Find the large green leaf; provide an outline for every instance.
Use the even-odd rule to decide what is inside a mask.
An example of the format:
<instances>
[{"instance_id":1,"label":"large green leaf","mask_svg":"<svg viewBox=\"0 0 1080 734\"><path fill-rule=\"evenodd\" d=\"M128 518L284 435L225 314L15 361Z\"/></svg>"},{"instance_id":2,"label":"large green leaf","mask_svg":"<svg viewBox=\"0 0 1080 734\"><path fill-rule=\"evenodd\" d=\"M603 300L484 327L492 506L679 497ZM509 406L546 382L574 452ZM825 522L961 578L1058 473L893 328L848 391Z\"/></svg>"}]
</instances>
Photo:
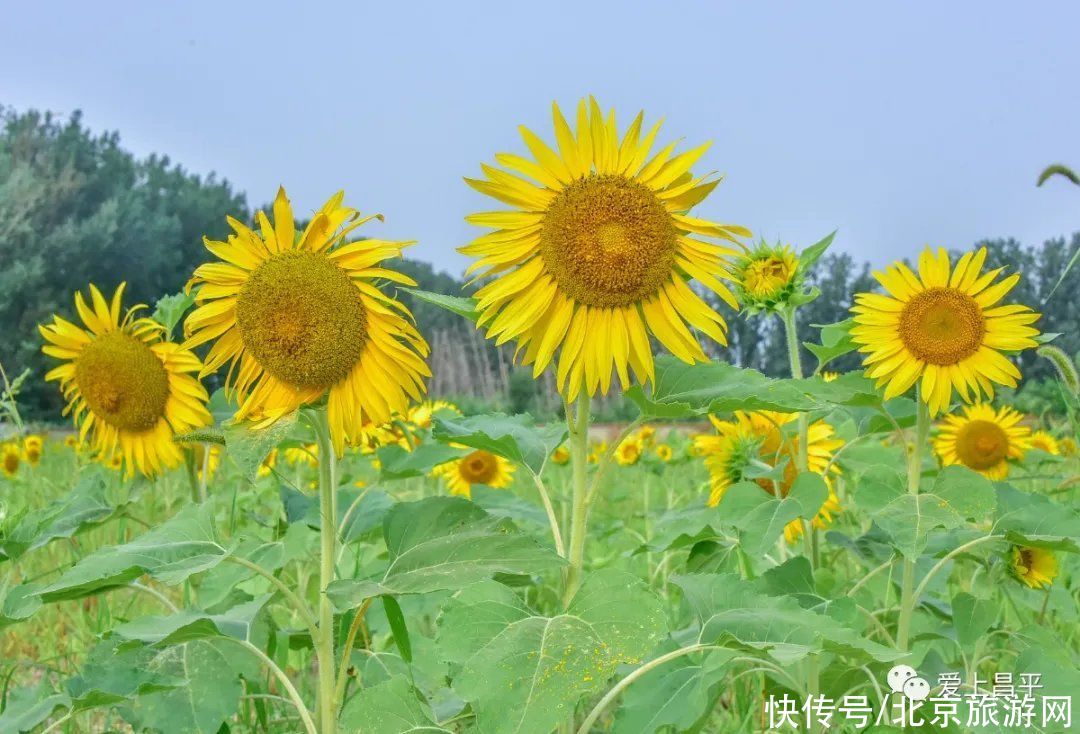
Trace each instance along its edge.
<instances>
[{"instance_id":1,"label":"large green leaf","mask_svg":"<svg viewBox=\"0 0 1080 734\"><path fill-rule=\"evenodd\" d=\"M754 557L761 557L772 550L787 524L799 518L813 519L828 497L828 489L820 475L805 471L796 478L787 497L781 498L764 491L761 486L751 482L740 482L727 489L719 505L721 519L739 530L740 542L746 552Z\"/></svg>"},{"instance_id":2,"label":"large green leaf","mask_svg":"<svg viewBox=\"0 0 1080 734\"><path fill-rule=\"evenodd\" d=\"M127 714L136 731L148 730L165 734L220 734L224 723L236 713L243 687L226 649L210 640L195 640L185 644L167 648L155 657L147 666L148 671L162 677L173 677L186 679L186 685L139 696Z\"/></svg>"},{"instance_id":3,"label":"large green leaf","mask_svg":"<svg viewBox=\"0 0 1080 734\"><path fill-rule=\"evenodd\" d=\"M960 465L944 468L939 474L931 490L913 494L909 493L902 475L885 467L873 467L863 476L856 493L856 501L891 538L896 548L907 558L914 561L926 548L928 532L937 528L950 529L961 526L966 519L987 520L994 512L995 500L992 485L984 478Z\"/></svg>"},{"instance_id":4,"label":"large green leaf","mask_svg":"<svg viewBox=\"0 0 1080 734\"><path fill-rule=\"evenodd\" d=\"M454 446L426 441L410 451L398 445L388 445L378 449L377 454L380 464L380 474L382 479L389 480L426 476L437 466L465 455L469 451Z\"/></svg>"},{"instance_id":5,"label":"large green leaf","mask_svg":"<svg viewBox=\"0 0 1080 734\"><path fill-rule=\"evenodd\" d=\"M462 417L447 415L435 416L433 434L439 440L488 451L526 467L535 474L540 474L548 457L566 438L568 428L561 422L537 426L532 416L524 414L510 416L501 413Z\"/></svg>"},{"instance_id":6,"label":"large green leaf","mask_svg":"<svg viewBox=\"0 0 1080 734\"><path fill-rule=\"evenodd\" d=\"M616 713L612 734L649 734L667 727L679 732L691 730L694 724L712 709L728 671L728 662L737 652L729 650L713 650L671 660L650 671L628 688L622 698L622 704ZM661 653L673 650L674 644L661 649Z\"/></svg>"},{"instance_id":7,"label":"large green leaf","mask_svg":"<svg viewBox=\"0 0 1080 734\"><path fill-rule=\"evenodd\" d=\"M0 587L0 628L23 621L31 616L42 604L41 599L38 593L41 588L37 585L28 583L4 589Z\"/></svg>"},{"instance_id":8,"label":"large green leaf","mask_svg":"<svg viewBox=\"0 0 1080 734\"><path fill-rule=\"evenodd\" d=\"M250 482L255 481L260 467L270 451L287 438L297 424L297 413L293 412L284 416L266 428L254 429L247 423L227 423L222 426L227 456L240 470L243 476Z\"/></svg>"},{"instance_id":9,"label":"large green leaf","mask_svg":"<svg viewBox=\"0 0 1080 734\"><path fill-rule=\"evenodd\" d=\"M7 532L0 526L0 560L15 559L29 551L43 546L55 539L72 537L113 517L122 508L109 497L108 485L102 468L95 466L85 470L73 489L41 509L27 513Z\"/></svg>"},{"instance_id":10,"label":"large green leaf","mask_svg":"<svg viewBox=\"0 0 1080 734\"><path fill-rule=\"evenodd\" d=\"M952 597L953 624L957 635L957 639L964 649L970 651L975 643L982 638L990 626L996 620L999 609L998 603L992 600L977 598L966 592L961 592Z\"/></svg>"},{"instance_id":11,"label":"large green leaf","mask_svg":"<svg viewBox=\"0 0 1080 734\"><path fill-rule=\"evenodd\" d=\"M456 589L499 573L514 574L531 574L562 565L561 559L532 538L519 532L509 520L493 517L471 502L459 497L434 497L415 502L398 504L388 514L384 522L384 535L390 563L381 576L365 580L350 579L334 582L327 592L341 611L358 606L366 598L386 594L407 594Z\"/></svg>"},{"instance_id":12,"label":"large green leaf","mask_svg":"<svg viewBox=\"0 0 1080 734\"><path fill-rule=\"evenodd\" d=\"M1075 507L1057 503L1045 496L1021 491L1010 485L999 482L996 486L997 512L994 523L994 531L1004 533L1007 539L1016 544L1077 552L1080 548L1080 514Z\"/></svg>"},{"instance_id":13,"label":"large green leaf","mask_svg":"<svg viewBox=\"0 0 1080 734\"><path fill-rule=\"evenodd\" d=\"M218 637L229 637L242 640L250 640L257 617L273 594L267 594L218 614L213 614L199 610L182 610L169 615L147 615L117 626L112 632L119 637L152 645L168 646L196 640Z\"/></svg>"},{"instance_id":14,"label":"large green leaf","mask_svg":"<svg viewBox=\"0 0 1080 734\"><path fill-rule=\"evenodd\" d=\"M72 701L68 695L52 691L47 684L43 683L33 688L18 689L9 694L4 710L0 715L0 732L15 734L32 731L47 720L59 709L69 710Z\"/></svg>"},{"instance_id":15,"label":"large green leaf","mask_svg":"<svg viewBox=\"0 0 1080 734\"><path fill-rule=\"evenodd\" d=\"M823 407L823 403L807 392L807 385L802 381L769 378L754 370L736 367L722 362L687 364L673 357L665 356L656 359L656 381L651 394L646 394L640 386L634 386L626 393L647 419L665 419L689 417L735 410L773 410L787 412L814 410Z\"/></svg>"},{"instance_id":16,"label":"large green leaf","mask_svg":"<svg viewBox=\"0 0 1080 734\"><path fill-rule=\"evenodd\" d=\"M839 653L857 660L891 661L907 654L869 641L862 633L845 626L832 616L805 609L790 597L767 595L758 590L755 585L732 574L696 574L671 577L672 581L683 590L687 601L700 626L699 642L732 645L766 653L786 666L809 655L826 651Z\"/></svg>"},{"instance_id":17,"label":"large green leaf","mask_svg":"<svg viewBox=\"0 0 1080 734\"><path fill-rule=\"evenodd\" d=\"M430 705L418 692L405 676L395 676L376 685L361 689L344 706L339 719L339 724L345 731L369 734L450 734L451 730L438 726Z\"/></svg>"},{"instance_id":18,"label":"large green leaf","mask_svg":"<svg viewBox=\"0 0 1080 734\"><path fill-rule=\"evenodd\" d=\"M78 710L117 704L135 697L187 685L187 678L167 674L155 668L153 661L161 652L147 647L133 647L125 643L120 637L113 636L98 643L90 652L77 675L66 682L66 689L72 700L72 708Z\"/></svg>"},{"instance_id":19,"label":"large green leaf","mask_svg":"<svg viewBox=\"0 0 1080 734\"><path fill-rule=\"evenodd\" d=\"M185 508L162 525L123 545L105 547L91 554L63 573L58 580L40 590L39 594L44 601L50 601L78 598L126 584L147 573L164 584L177 584L195 573L207 570L220 563L228 551L216 541L212 521L213 509L210 502Z\"/></svg>"},{"instance_id":20,"label":"large green leaf","mask_svg":"<svg viewBox=\"0 0 1080 734\"><path fill-rule=\"evenodd\" d=\"M451 601L439 623L439 649L449 658L462 662L453 682L454 690L472 704L480 734L547 734L566 718L581 697L602 690L621 663L639 664L666 629L664 609L658 598L636 577L610 568L588 575L565 613L550 617L532 614L509 588L490 581L462 591Z\"/></svg>"},{"instance_id":21,"label":"large green leaf","mask_svg":"<svg viewBox=\"0 0 1080 734\"><path fill-rule=\"evenodd\" d=\"M393 505L392 500L384 491L368 488L343 487L338 490L337 500L338 516L338 533L345 542L351 542L366 536L381 525ZM302 493L283 485L280 491L288 522L293 523L302 522L313 529L319 529L321 525L320 509L318 497Z\"/></svg>"}]
</instances>

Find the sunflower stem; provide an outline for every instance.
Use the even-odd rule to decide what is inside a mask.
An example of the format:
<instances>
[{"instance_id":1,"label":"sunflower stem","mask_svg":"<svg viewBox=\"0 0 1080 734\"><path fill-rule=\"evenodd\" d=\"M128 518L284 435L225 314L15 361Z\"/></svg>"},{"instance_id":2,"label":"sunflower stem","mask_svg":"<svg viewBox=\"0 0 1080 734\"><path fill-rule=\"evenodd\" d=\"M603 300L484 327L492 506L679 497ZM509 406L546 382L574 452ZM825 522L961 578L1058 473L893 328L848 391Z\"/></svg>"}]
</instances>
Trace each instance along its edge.
<instances>
[{"instance_id":1,"label":"sunflower stem","mask_svg":"<svg viewBox=\"0 0 1080 734\"><path fill-rule=\"evenodd\" d=\"M589 494L587 481L588 439L590 404L590 396L583 390L576 402L576 407L571 418L570 403L566 405L572 468L572 502L569 547L569 565L567 569L563 600L564 606L568 606L580 584L583 566L589 507Z\"/></svg>"},{"instance_id":2,"label":"sunflower stem","mask_svg":"<svg viewBox=\"0 0 1080 734\"><path fill-rule=\"evenodd\" d=\"M321 734L337 734L335 698L336 682L335 676L334 621L333 608L327 593L328 586L333 581L337 539L336 482L336 455L331 436L326 408L322 407L313 410L311 422L316 438L319 473L321 554L320 559L319 614L317 648L318 668L319 724Z\"/></svg>"},{"instance_id":3,"label":"sunflower stem","mask_svg":"<svg viewBox=\"0 0 1080 734\"><path fill-rule=\"evenodd\" d=\"M792 379L801 379L803 375L796 319L796 306L790 306L782 311L782 318L784 323L791 375ZM798 417L798 439L796 462L796 468L800 474L809 470L808 445L809 420L806 412L799 412ZM818 698L820 691L820 663L816 655L810 655L806 661L807 691L809 700L813 701ZM817 565L817 560L815 530L812 521L803 519L803 537L806 556L811 565L812 571ZM817 724L813 717L807 717L807 732L817 731Z\"/></svg>"},{"instance_id":4,"label":"sunflower stem","mask_svg":"<svg viewBox=\"0 0 1080 734\"><path fill-rule=\"evenodd\" d=\"M916 418L914 439L908 447L907 486L909 494L918 496L922 465L922 448L928 438L929 424L929 413L927 405L921 398L920 391L917 385L916 390ZM914 587L915 560L905 558L903 564L900 607L896 638L899 649L903 651L909 651L910 625L917 597Z\"/></svg>"}]
</instances>

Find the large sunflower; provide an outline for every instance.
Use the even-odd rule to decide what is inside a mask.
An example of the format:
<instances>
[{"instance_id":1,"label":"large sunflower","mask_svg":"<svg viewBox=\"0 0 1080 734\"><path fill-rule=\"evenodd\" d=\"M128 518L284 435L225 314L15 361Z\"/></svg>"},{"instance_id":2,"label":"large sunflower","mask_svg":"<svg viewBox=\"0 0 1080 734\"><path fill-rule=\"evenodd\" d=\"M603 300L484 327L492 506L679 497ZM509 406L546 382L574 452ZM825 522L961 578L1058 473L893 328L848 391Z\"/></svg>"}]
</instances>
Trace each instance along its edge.
<instances>
[{"instance_id":1,"label":"large sunflower","mask_svg":"<svg viewBox=\"0 0 1080 734\"><path fill-rule=\"evenodd\" d=\"M58 380L67 404L64 414L72 413L82 443L88 439L96 452L112 457L122 457L129 477L137 470L147 476L177 465L183 456L172 437L213 422L206 405L209 395L194 375L204 367L198 358L185 347L166 341L164 328L153 319L135 317L142 305L122 311L122 295L126 284L120 284L109 303L94 285L90 286L91 304L87 304L81 293L75 294L75 305L86 329L55 315L52 323L38 328L46 341L43 352L64 362L45 375L47 380Z\"/></svg>"},{"instance_id":2,"label":"large sunflower","mask_svg":"<svg viewBox=\"0 0 1080 734\"><path fill-rule=\"evenodd\" d=\"M408 243L371 239L345 242L351 232L377 215L360 218L357 211L342 205L343 191L328 199L297 237L292 209L284 190L280 188L273 206L273 224L262 211L258 212L258 232L229 217L234 233L224 242L205 240L206 248L221 260L199 266L188 285L202 284L196 295L198 307L186 320L188 348L216 339L206 358L205 375L231 362L226 387L238 397L237 420L251 420L261 427L328 393L328 416L335 449L342 454L345 442L359 437L365 422L382 423L407 410L410 399L418 400L424 392L423 378L431 374L424 360L429 348L413 324L409 310L374 286L375 278L413 286L412 279L379 265L385 259L399 256Z\"/></svg>"},{"instance_id":3,"label":"large sunflower","mask_svg":"<svg viewBox=\"0 0 1080 734\"><path fill-rule=\"evenodd\" d=\"M690 326L724 345L727 323L687 283L694 278L736 309L736 299L719 278L730 278L725 258L735 250L701 238L732 241L751 234L743 227L713 223L687 214L719 184L708 176L696 178L689 171L708 148L707 144L675 156L673 143L649 157L660 123L643 134L640 113L620 140L613 110L605 116L594 99L579 103L575 133L556 104L553 108L557 152L523 126L520 132L535 161L511 154L498 154L495 159L512 173L484 165L485 180L466 179L475 189L517 209L473 214L466 221L496 230L478 238L460 251L478 259L467 269L481 277L496 276L476 293L479 322L498 345L516 339L524 364L532 364L536 377L558 356L557 383L566 398L573 401L584 384L588 394L608 391L614 371L625 388L630 382L629 369L642 384L655 375L649 334L686 363L707 359Z\"/></svg>"},{"instance_id":4,"label":"large sunflower","mask_svg":"<svg viewBox=\"0 0 1080 734\"><path fill-rule=\"evenodd\" d=\"M798 414L767 411L746 412L736 411L731 421L725 421L709 416L718 433L694 436L696 452L703 457L710 476L711 493L708 502L710 506L718 505L729 487L752 476L748 481L754 481L765 491L775 496L786 497L798 473L796 464L799 448L798 436L782 428L797 419ZM815 527L826 528L842 509L832 487L831 475L838 473L837 467L830 464L833 454L844 443L834 437L834 428L823 419L809 425L807 450L809 470L822 475L829 489L828 497L813 521ZM792 543L802 534L802 521L794 520L785 527L784 535ZM774 474L768 470L780 470Z\"/></svg>"},{"instance_id":5,"label":"large sunflower","mask_svg":"<svg viewBox=\"0 0 1080 734\"><path fill-rule=\"evenodd\" d=\"M963 407L963 415L950 415L945 418L934 441L934 449L945 465L961 464L994 480L1002 479L1008 475L1008 459L1020 459L1030 446L1031 432L1029 427L1020 425L1023 415L1007 406L1003 406L996 411L989 404L982 403Z\"/></svg>"},{"instance_id":6,"label":"large sunflower","mask_svg":"<svg viewBox=\"0 0 1080 734\"><path fill-rule=\"evenodd\" d=\"M495 488L504 488L510 485L516 467L506 459L484 450L475 450L461 458L439 465L433 470L432 475L443 478L451 494L471 498L471 488L475 485L483 485Z\"/></svg>"},{"instance_id":7,"label":"large sunflower","mask_svg":"<svg viewBox=\"0 0 1080 734\"><path fill-rule=\"evenodd\" d=\"M980 393L992 400L994 383L1015 387L1021 375L1017 367L1001 353L1038 346L1033 338L1040 332L1031 326L1040 316L1024 305L996 305L1018 282L1020 275L1015 273L995 283L1003 268L980 274L987 255L986 248L964 254L952 269L947 251L940 247L935 254L927 247L919 257L918 276L900 261L875 275L888 294L862 293L855 295L853 340L865 354L866 376L877 379L879 386L886 385L885 398L901 395L921 378L922 397L934 416L949 406L954 388L967 403L978 401Z\"/></svg>"}]
</instances>

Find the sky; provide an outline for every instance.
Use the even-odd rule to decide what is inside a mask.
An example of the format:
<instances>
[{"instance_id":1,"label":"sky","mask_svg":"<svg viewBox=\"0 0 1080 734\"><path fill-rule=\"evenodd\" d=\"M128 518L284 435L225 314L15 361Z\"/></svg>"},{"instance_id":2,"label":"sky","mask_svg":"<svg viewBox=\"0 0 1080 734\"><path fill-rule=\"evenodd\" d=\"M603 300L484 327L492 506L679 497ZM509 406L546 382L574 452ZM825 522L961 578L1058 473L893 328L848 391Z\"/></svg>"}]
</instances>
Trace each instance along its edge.
<instances>
[{"instance_id":1,"label":"sky","mask_svg":"<svg viewBox=\"0 0 1080 734\"><path fill-rule=\"evenodd\" d=\"M364 226L368 236L420 241L409 254L458 275L468 261L454 250L480 233L463 220L466 213L498 207L462 183L498 152L526 153L516 128L522 123L551 141L551 101L572 108L586 94L616 109L624 125L642 108L647 120L665 119L661 142L682 139L684 148L714 141L698 169L723 173L725 182L696 210L699 216L750 227L756 235L805 247L837 228L835 247L878 266L931 245L962 249L985 237L1014 237L1029 245L1080 229L1080 191L1060 179L1036 189L1035 176L1050 162L1080 163L1080 58L1076 44L1080 3L932 2L879 3L679 2L350 2L296 3L187 0L183 3L110 2L0 3L0 105L82 113L94 130L118 130L123 144L138 155L163 152L193 172L227 178L254 206L269 201L282 183L300 211L310 212L341 187L352 207L384 214L387 221Z\"/></svg>"}]
</instances>

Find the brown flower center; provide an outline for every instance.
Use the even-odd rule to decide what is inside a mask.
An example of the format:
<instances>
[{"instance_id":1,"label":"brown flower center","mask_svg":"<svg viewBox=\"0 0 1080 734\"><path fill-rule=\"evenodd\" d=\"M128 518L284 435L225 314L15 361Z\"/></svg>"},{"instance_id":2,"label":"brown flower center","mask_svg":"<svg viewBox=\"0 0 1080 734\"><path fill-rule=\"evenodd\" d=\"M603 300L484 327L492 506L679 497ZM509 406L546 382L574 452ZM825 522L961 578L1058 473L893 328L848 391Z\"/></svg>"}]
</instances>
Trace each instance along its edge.
<instances>
[{"instance_id":1,"label":"brown flower center","mask_svg":"<svg viewBox=\"0 0 1080 734\"><path fill-rule=\"evenodd\" d=\"M656 293L672 273L677 242L677 230L665 206L647 186L619 175L601 175L593 174L572 182L552 200L544 216L540 237L540 250L549 271L563 290L578 303L602 307L622 306L642 300Z\"/></svg>"},{"instance_id":2,"label":"brown flower center","mask_svg":"<svg viewBox=\"0 0 1080 734\"><path fill-rule=\"evenodd\" d=\"M236 305L236 318L242 341L262 368L278 380L297 387L325 389L346 377L362 355L367 339L367 315L358 290L345 271L320 252L287 251L274 255L255 269L241 289Z\"/></svg>"},{"instance_id":3,"label":"brown flower center","mask_svg":"<svg viewBox=\"0 0 1080 734\"><path fill-rule=\"evenodd\" d=\"M986 331L986 327L982 309L971 296L956 289L936 287L921 292L912 297L901 313L899 321L899 334L906 347L919 359L934 365L954 365L975 353L981 345Z\"/></svg>"},{"instance_id":4,"label":"brown flower center","mask_svg":"<svg viewBox=\"0 0 1080 734\"><path fill-rule=\"evenodd\" d=\"M483 450L476 450L463 458L459 465L459 472L462 478L470 484L488 484L496 477L498 468L496 456Z\"/></svg>"},{"instance_id":5,"label":"brown flower center","mask_svg":"<svg viewBox=\"0 0 1080 734\"><path fill-rule=\"evenodd\" d=\"M85 346L75 363L75 381L85 402L94 415L117 429L139 432L153 428L164 415L169 389L168 375L162 362L146 344L135 337L119 331L113 331L98 337Z\"/></svg>"},{"instance_id":6,"label":"brown flower center","mask_svg":"<svg viewBox=\"0 0 1080 734\"><path fill-rule=\"evenodd\" d=\"M1009 446L1008 436L1002 428L995 423L984 420L972 420L959 429L956 440L956 452L962 464L976 471L986 470L997 465L1007 457Z\"/></svg>"}]
</instances>

